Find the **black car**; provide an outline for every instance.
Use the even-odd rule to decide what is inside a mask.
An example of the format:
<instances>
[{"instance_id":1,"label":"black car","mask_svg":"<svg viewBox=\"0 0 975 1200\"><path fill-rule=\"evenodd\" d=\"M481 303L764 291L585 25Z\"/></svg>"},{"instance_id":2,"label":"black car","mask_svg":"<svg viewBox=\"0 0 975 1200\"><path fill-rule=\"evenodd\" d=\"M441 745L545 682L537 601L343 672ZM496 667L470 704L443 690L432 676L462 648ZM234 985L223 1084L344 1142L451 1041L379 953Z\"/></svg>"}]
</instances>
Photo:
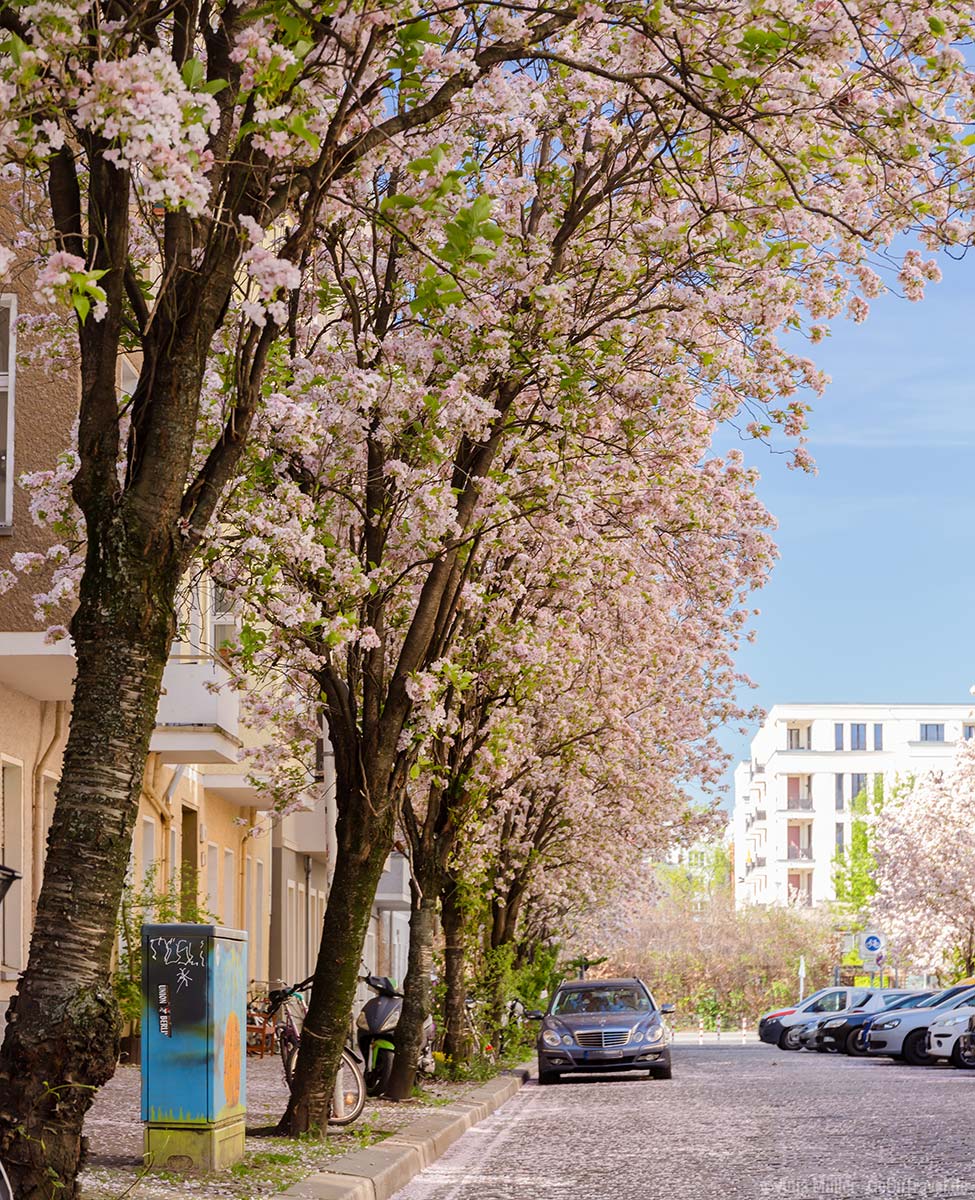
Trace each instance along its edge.
<instances>
[{"instance_id":1,"label":"black car","mask_svg":"<svg viewBox=\"0 0 975 1200\"><path fill-rule=\"evenodd\" d=\"M674 1005L658 1006L649 990L640 979L580 980L562 983L555 993L546 1014L529 1014L543 1020L537 1041L539 1084L550 1084L566 1073L588 1073L647 1070L652 1077L671 1079L670 1036L661 1016L674 1010Z\"/></svg>"},{"instance_id":2,"label":"black car","mask_svg":"<svg viewBox=\"0 0 975 1200\"><path fill-rule=\"evenodd\" d=\"M912 1008L934 994L930 991L902 994L891 998L880 1010L864 1011L853 1011L821 1019L818 1024L813 1042L814 1049L830 1052L841 1052L853 1056L867 1056L867 1049L861 1036L867 1022L883 1013L902 1008Z\"/></svg>"}]
</instances>

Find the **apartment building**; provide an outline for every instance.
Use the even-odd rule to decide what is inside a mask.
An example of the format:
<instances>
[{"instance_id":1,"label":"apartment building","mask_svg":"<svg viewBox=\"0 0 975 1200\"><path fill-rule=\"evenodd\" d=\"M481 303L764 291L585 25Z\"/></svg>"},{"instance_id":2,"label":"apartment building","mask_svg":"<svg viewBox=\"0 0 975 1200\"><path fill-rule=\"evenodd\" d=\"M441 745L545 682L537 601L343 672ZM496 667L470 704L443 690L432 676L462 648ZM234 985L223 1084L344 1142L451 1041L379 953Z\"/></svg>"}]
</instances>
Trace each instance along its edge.
<instances>
[{"instance_id":1,"label":"apartment building","mask_svg":"<svg viewBox=\"0 0 975 1200\"><path fill-rule=\"evenodd\" d=\"M871 796L879 776L886 790L897 780L950 766L958 740L975 736L975 718L971 705L785 704L773 706L752 742L750 761L737 765L733 817L734 875L737 904L816 906L835 899L833 876L835 856L849 845L853 798L866 791Z\"/></svg>"}]
</instances>

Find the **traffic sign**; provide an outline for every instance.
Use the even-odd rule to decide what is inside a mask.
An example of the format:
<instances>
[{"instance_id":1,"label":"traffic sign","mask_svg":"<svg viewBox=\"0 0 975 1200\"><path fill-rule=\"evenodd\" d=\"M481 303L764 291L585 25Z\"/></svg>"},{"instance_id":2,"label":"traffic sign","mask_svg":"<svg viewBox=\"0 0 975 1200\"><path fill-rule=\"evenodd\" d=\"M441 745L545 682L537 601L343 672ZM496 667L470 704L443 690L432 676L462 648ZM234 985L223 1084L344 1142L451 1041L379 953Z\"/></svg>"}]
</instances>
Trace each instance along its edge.
<instances>
[{"instance_id":1,"label":"traffic sign","mask_svg":"<svg viewBox=\"0 0 975 1200\"><path fill-rule=\"evenodd\" d=\"M885 934L876 930L866 930L860 933L860 952L865 969L874 971L881 967L886 958L887 939Z\"/></svg>"}]
</instances>

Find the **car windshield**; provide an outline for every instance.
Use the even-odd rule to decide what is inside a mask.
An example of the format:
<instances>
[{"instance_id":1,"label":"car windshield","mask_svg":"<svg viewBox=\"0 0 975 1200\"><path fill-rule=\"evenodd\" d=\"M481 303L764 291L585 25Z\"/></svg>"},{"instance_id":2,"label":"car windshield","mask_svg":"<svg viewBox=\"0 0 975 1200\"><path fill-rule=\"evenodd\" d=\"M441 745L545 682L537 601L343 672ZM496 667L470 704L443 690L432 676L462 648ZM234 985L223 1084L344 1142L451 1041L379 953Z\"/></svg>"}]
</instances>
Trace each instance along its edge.
<instances>
[{"instance_id":1,"label":"car windshield","mask_svg":"<svg viewBox=\"0 0 975 1200\"><path fill-rule=\"evenodd\" d=\"M928 1007L934 998L931 994L924 994L916 995L913 994L905 996L901 995L890 998L884 1005L885 1009L889 1010L903 1008Z\"/></svg>"},{"instance_id":2,"label":"car windshield","mask_svg":"<svg viewBox=\"0 0 975 1200\"><path fill-rule=\"evenodd\" d=\"M953 1007L962 1002L962 997L966 999L975 992L970 988L961 989L954 987L938 993L928 1001L916 1007L937 1008L949 1005ZM956 1004L950 1004L953 1000Z\"/></svg>"},{"instance_id":3,"label":"car windshield","mask_svg":"<svg viewBox=\"0 0 975 1200\"><path fill-rule=\"evenodd\" d=\"M599 988L569 988L558 991L550 1012L561 1015L611 1013L640 1013L652 1011L651 999L641 988L630 985Z\"/></svg>"}]
</instances>

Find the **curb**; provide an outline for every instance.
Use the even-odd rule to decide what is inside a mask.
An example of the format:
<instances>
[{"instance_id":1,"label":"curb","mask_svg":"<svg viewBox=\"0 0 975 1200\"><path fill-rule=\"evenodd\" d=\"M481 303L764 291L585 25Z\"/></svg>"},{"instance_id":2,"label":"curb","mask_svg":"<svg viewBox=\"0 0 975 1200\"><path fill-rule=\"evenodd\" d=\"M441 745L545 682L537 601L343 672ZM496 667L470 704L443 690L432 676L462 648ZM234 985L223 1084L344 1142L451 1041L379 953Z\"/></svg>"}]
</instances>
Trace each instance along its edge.
<instances>
[{"instance_id":1,"label":"curb","mask_svg":"<svg viewBox=\"0 0 975 1200\"><path fill-rule=\"evenodd\" d=\"M469 1129L495 1111L518 1091L531 1074L527 1068L518 1068L501 1075L476 1089L465 1098L419 1120L374 1146L337 1157L330 1170L311 1175L286 1190L282 1195L307 1200L387 1200L436 1160Z\"/></svg>"}]
</instances>

